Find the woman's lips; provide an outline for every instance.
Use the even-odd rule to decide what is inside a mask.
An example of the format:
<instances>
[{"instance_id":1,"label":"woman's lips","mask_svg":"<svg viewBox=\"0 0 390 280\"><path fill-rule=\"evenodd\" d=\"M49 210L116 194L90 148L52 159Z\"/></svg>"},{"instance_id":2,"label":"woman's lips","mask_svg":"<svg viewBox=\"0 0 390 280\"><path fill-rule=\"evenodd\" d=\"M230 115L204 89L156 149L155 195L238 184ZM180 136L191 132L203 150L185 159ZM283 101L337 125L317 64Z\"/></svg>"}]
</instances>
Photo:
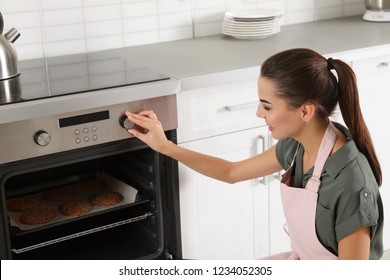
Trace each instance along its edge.
<instances>
[{"instance_id":1,"label":"woman's lips","mask_svg":"<svg viewBox=\"0 0 390 280\"><path fill-rule=\"evenodd\" d=\"M269 125L268 126L270 132L271 130L271 133L274 129L275 128Z\"/></svg>"}]
</instances>

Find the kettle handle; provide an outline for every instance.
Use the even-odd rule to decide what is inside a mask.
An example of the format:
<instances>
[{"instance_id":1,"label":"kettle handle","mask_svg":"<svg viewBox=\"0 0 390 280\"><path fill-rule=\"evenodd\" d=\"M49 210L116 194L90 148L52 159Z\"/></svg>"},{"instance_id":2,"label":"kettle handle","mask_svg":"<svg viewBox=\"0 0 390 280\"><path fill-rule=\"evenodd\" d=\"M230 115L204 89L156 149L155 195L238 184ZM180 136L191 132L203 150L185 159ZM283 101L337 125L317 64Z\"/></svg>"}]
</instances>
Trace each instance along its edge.
<instances>
[{"instance_id":1,"label":"kettle handle","mask_svg":"<svg viewBox=\"0 0 390 280\"><path fill-rule=\"evenodd\" d=\"M4 33L3 32L4 23L2 14L1 13L0 11L0 34Z\"/></svg>"},{"instance_id":2,"label":"kettle handle","mask_svg":"<svg viewBox=\"0 0 390 280\"><path fill-rule=\"evenodd\" d=\"M11 28L9 31L4 34L4 37L11 43L13 43L19 38L20 34L15 28Z\"/></svg>"}]
</instances>

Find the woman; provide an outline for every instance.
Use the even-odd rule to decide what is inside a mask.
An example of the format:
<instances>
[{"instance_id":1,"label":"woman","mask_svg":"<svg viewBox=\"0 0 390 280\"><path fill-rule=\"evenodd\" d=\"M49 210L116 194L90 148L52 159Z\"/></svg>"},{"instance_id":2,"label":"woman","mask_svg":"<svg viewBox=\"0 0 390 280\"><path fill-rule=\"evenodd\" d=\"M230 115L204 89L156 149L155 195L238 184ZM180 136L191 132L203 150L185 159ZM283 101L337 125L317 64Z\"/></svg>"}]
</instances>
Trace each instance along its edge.
<instances>
[{"instance_id":1,"label":"woman","mask_svg":"<svg viewBox=\"0 0 390 280\"><path fill-rule=\"evenodd\" d=\"M144 142L157 151L173 158L207 176L230 183L261 177L283 170L287 170L282 177L281 186L281 193L286 222L286 232L290 235L292 251L269 257L271 259L379 259L382 255L383 209L379 191L382 180L381 169L367 128L361 113L355 76L351 68L341 60L326 59L314 51L307 49L292 49L275 54L263 63L258 84L259 105L256 116L265 119L273 138L278 139L278 143L263 153L240 162L232 162L191 151L178 146L166 139L160 122L152 111L144 111L137 114L126 113L129 119L143 129L130 129L130 133ZM337 123L333 123L328 120L338 103L347 128Z\"/></svg>"}]
</instances>

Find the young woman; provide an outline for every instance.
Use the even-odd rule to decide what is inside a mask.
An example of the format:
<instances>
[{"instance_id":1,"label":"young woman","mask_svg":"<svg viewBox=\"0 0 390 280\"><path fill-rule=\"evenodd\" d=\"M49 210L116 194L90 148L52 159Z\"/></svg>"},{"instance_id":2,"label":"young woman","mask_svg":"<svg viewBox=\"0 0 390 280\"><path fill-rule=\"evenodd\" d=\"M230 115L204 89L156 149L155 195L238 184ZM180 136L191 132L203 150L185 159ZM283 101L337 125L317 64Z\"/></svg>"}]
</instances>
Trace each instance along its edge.
<instances>
[{"instance_id":1,"label":"young woman","mask_svg":"<svg viewBox=\"0 0 390 280\"><path fill-rule=\"evenodd\" d=\"M143 141L155 150L179 161L198 172L210 177L230 183L261 177L286 169L281 181L281 193L286 222L286 232L290 235L292 251L269 257L271 259L379 259L382 255L383 208L379 192L382 181L381 169L367 128L361 113L355 76L351 68L340 60L327 59L310 49L291 49L273 55L263 63L258 83L258 95L260 101L256 116L265 119L273 138L278 139L278 143L263 153L251 158L237 162L232 162L191 151L178 146L166 139L160 122L152 111L144 111L137 114L126 113L129 119L143 129L132 129L128 132ZM338 103L345 123L349 129L337 123L332 123L329 118Z\"/></svg>"}]
</instances>

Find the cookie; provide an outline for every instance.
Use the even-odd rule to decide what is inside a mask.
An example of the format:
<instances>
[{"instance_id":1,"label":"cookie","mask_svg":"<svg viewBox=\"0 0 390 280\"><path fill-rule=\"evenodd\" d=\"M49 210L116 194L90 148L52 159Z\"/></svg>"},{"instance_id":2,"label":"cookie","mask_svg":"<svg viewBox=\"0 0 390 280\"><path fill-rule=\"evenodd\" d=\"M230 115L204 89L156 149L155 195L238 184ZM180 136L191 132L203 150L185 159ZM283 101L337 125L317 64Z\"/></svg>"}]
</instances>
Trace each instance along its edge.
<instances>
[{"instance_id":1,"label":"cookie","mask_svg":"<svg viewBox=\"0 0 390 280\"><path fill-rule=\"evenodd\" d=\"M56 216L56 212L54 209L50 208L35 208L21 215L19 220L22 224L31 225L38 225L47 223L53 220Z\"/></svg>"},{"instance_id":2,"label":"cookie","mask_svg":"<svg viewBox=\"0 0 390 280\"><path fill-rule=\"evenodd\" d=\"M111 206L119 203L124 199L123 195L118 192L104 192L95 195L91 197L89 201L91 203L96 206Z\"/></svg>"},{"instance_id":3,"label":"cookie","mask_svg":"<svg viewBox=\"0 0 390 280\"><path fill-rule=\"evenodd\" d=\"M43 194L44 199L50 201L61 201L70 199L75 195L75 191L70 187L68 186L64 186L66 187L62 187L48 190Z\"/></svg>"},{"instance_id":4,"label":"cookie","mask_svg":"<svg viewBox=\"0 0 390 280\"><path fill-rule=\"evenodd\" d=\"M86 201L78 200L68 200L70 201L63 202L59 207L60 212L64 215L66 216L75 217L83 215L91 211L93 207L92 204Z\"/></svg>"},{"instance_id":5,"label":"cookie","mask_svg":"<svg viewBox=\"0 0 390 280\"><path fill-rule=\"evenodd\" d=\"M42 199L38 196L25 196L21 197L14 198L7 200L7 208L9 211L22 212L32 209L38 206L42 203Z\"/></svg>"}]
</instances>

